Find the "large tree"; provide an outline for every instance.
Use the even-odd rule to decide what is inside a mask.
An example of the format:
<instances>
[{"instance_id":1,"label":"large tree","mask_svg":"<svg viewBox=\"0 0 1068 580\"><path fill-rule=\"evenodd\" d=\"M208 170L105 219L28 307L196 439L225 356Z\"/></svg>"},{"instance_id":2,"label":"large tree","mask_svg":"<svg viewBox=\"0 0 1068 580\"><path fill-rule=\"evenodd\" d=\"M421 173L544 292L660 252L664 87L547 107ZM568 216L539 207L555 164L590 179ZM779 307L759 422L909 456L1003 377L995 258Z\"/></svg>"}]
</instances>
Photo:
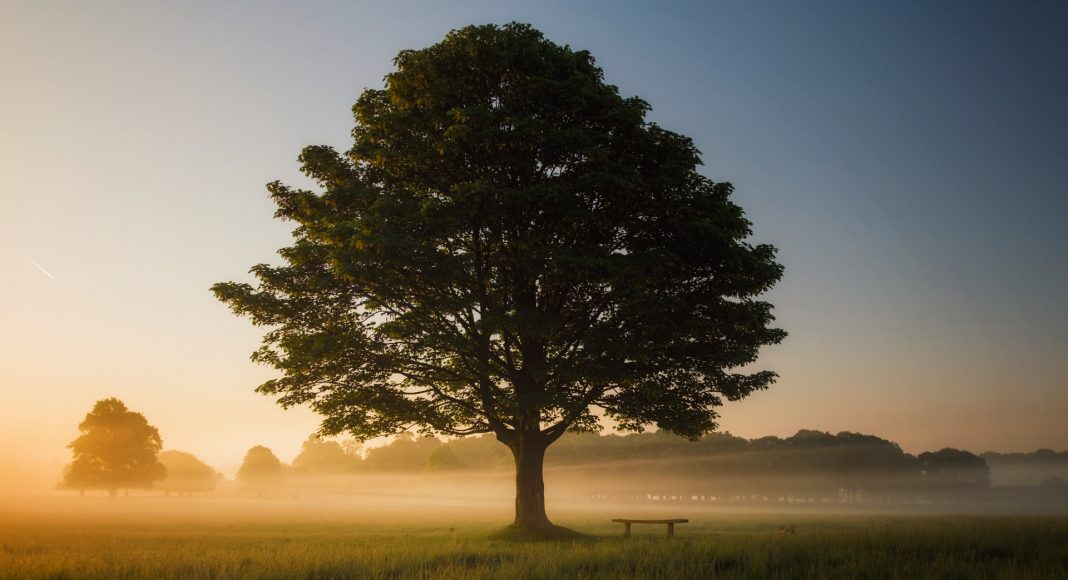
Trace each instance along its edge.
<instances>
[{"instance_id":1,"label":"large tree","mask_svg":"<svg viewBox=\"0 0 1068 580\"><path fill-rule=\"evenodd\" d=\"M165 477L166 469L157 458L162 445L158 430L149 424L142 414L128 410L124 403L116 398L108 398L96 402L93 408L79 425L81 435L67 446L73 451L73 460L65 470L61 488L84 490L103 489L114 495L118 489L146 489Z\"/></svg>"},{"instance_id":2,"label":"large tree","mask_svg":"<svg viewBox=\"0 0 1068 580\"><path fill-rule=\"evenodd\" d=\"M650 425L694 438L717 427L715 407L770 385L775 373L749 370L760 346L780 342L785 332L771 327L772 306L758 299L782 274L772 246L750 244L750 224L731 199L732 185L699 174L699 154L691 140L645 120L650 105L607 84L590 54L552 43L528 25L463 27L427 49L401 51L383 89L365 89L355 106L354 146L344 154L325 146L306 147L299 158L303 172L319 185L316 191L269 184L279 218L296 223L294 245L280 250L284 265L255 265L257 284L219 283L212 290L237 313L269 329L253 359L279 368L281 376L258 387L284 406L307 404L324 416L321 432L366 438L413 429L451 436L491 432L512 451L516 466L516 529L539 532L554 529L545 514L542 466L545 448L567 431L597 428L597 408L623 430L639 430Z\"/></svg>"}]
</instances>

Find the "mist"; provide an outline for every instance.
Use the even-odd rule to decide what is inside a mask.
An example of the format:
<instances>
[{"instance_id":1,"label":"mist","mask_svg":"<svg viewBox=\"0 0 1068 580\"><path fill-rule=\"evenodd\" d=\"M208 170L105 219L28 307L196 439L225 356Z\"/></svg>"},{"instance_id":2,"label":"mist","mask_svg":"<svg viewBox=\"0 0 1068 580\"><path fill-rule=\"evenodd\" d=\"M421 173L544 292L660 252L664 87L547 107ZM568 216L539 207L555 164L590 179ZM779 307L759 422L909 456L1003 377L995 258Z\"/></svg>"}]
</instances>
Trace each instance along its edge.
<instances>
[{"instance_id":1,"label":"mist","mask_svg":"<svg viewBox=\"0 0 1068 580\"><path fill-rule=\"evenodd\" d=\"M948 449L911 456L891 441L868 435L805 430L785 439L770 437L749 440L718 432L696 441L659 433L620 435L573 434L565 436L547 453L545 474L547 507L550 513L653 514L690 514L749 511L795 513L847 513L1068 514L1068 454L1045 450L1029 453L979 455ZM0 460L5 476L0 482L5 510L55 510L86 515L151 513L224 520L229 517L328 518L389 517L397 521L460 518L507 522L515 493L514 469L507 448L489 436L449 440L405 435L380 446L365 448L355 441L307 438L298 455L284 462L263 446L252 447L239 468L224 474L185 452L166 450L159 455L167 469L166 477L145 485L124 488L112 498L104 488L62 486L63 470L47 462L31 464Z\"/></svg>"}]
</instances>

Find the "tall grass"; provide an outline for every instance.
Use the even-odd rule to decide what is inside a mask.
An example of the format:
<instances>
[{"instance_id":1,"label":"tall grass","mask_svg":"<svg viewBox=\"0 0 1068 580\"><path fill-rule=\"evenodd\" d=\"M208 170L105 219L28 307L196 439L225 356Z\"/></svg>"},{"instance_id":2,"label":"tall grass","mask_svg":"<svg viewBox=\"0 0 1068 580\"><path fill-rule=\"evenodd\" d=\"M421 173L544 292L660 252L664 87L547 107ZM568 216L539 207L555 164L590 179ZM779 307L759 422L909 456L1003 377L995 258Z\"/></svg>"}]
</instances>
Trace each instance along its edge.
<instances>
[{"instance_id":1,"label":"tall grass","mask_svg":"<svg viewBox=\"0 0 1068 580\"><path fill-rule=\"evenodd\" d=\"M678 527L675 540L666 540L662 526L635 526L635 536L623 539L619 525L587 512L559 522L587 534L583 540L541 542L493 539L494 522L476 518L450 524L446 516L422 523L410 515L401 523L380 515L375 518L262 519L252 518L164 518L159 521L98 515L65 522L61 514L35 518L0 519L0 576L22 578L435 578L479 579L620 578L954 578L1068 578L1068 519L1032 517L749 515L704 515Z\"/></svg>"}]
</instances>

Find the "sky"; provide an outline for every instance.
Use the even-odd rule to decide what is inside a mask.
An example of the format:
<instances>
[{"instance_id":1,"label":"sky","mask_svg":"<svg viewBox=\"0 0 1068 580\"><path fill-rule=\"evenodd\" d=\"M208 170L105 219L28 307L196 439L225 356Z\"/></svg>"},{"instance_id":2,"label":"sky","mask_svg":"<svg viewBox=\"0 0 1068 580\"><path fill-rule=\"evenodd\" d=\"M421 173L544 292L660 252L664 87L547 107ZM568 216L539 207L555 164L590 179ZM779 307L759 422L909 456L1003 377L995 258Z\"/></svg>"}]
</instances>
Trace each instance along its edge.
<instances>
[{"instance_id":1,"label":"sky","mask_svg":"<svg viewBox=\"0 0 1068 580\"><path fill-rule=\"evenodd\" d=\"M274 179L301 184L295 157L306 144L348 148L352 105L364 88L380 88L397 51L436 44L449 30L469 24L529 22L557 43L590 51L623 96L638 95L652 104L651 121L691 137L703 154L705 175L735 184L737 200L754 224L754 241L777 245L786 275L768 297L789 339L765 350L760 363L782 377L773 388L722 408L721 428L740 436L789 435L803 428L871 433L893 440L912 453L952 446L978 452L1068 448L1068 87L1068 5L1058 1L1008 2L536 2L47 2L0 0L0 468L58 475L79 422L97 399L116 395L160 429L166 448L186 450L229 472L251 445L264 444L289 461L319 421L308 409L284 410L252 389L273 373L248 361L262 333L215 300L207 288L217 281L247 280L250 265L277 261L275 251L289 243L289 225L276 221L264 185Z\"/></svg>"}]
</instances>

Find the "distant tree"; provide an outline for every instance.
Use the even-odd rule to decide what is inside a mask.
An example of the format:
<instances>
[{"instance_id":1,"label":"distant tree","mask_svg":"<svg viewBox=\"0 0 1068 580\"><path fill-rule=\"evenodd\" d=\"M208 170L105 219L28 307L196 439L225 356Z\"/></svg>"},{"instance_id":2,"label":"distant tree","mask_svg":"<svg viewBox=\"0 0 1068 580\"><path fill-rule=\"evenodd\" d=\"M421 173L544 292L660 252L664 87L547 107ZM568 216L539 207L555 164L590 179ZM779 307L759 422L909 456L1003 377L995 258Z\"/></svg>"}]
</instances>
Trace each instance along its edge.
<instances>
[{"instance_id":1,"label":"distant tree","mask_svg":"<svg viewBox=\"0 0 1068 580\"><path fill-rule=\"evenodd\" d=\"M168 450L159 454L159 459L166 469L166 477L156 486L168 493L188 494L213 491L220 476L215 470L190 453L173 450Z\"/></svg>"},{"instance_id":2,"label":"distant tree","mask_svg":"<svg viewBox=\"0 0 1068 580\"><path fill-rule=\"evenodd\" d=\"M147 489L165 476L166 470L156 457L163 445L158 430L149 424L142 414L130 411L118 398L108 398L96 402L93 408L79 425L81 435L67 446L73 451L73 462L66 467L60 488L81 490L102 489L114 496L119 489Z\"/></svg>"},{"instance_id":3,"label":"distant tree","mask_svg":"<svg viewBox=\"0 0 1068 580\"><path fill-rule=\"evenodd\" d=\"M371 470L385 472L418 472L423 470L427 464L428 457L434 450L442 445L441 441L433 437L416 437L409 433L401 433L390 444L369 449L366 458L367 467Z\"/></svg>"},{"instance_id":4,"label":"distant tree","mask_svg":"<svg viewBox=\"0 0 1068 580\"><path fill-rule=\"evenodd\" d=\"M987 452L982 454L991 470L991 478L1000 485L1035 485L1052 478L1068 479L1068 451L1058 452L1047 448L1043 448L1030 453L1007 453Z\"/></svg>"},{"instance_id":5,"label":"distant tree","mask_svg":"<svg viewBox=\"0 0 1068 580\"><path fill-rule=\"evenodd\" d=\"M782 438L775 436L762 436L764 437L757 438L750 441L750 445L755 449L766 448L777 448L783 445L784 441Z\"/></svg>"},{"instance_id":6,"label":"distant tree","mask_svg":"<svg viewBox=\"0 0 1068 580\"><path fill-rule=\"evenodd\" d=\"M782 446L799 448L832 446L839 443L838 438L830 433L816 430L806 429L801 429L792 436L784 440L774 440L769 443Z\"/></svg>"},{"instance_id":7,"label":"distant tree","mask_svg":"<svg viewBox=\"0 0 1068 580\"><path fill-rule=\"evenodd\" d=\"M447 444L454 452L462 463L470 469L483 470L496 470L514 468L514 461L508 449L500 444L493 435L478 435L451 440Z\"/></svg>"},{"instance_id":8,"label":"distant tree","mask_svg":"<svg viewBox=\"0 0 1068 580\"><path fill-rule=\"evenodd\" d=\"M303 443L301 451L293 460L292 465L296 472L308 475L328 475L352 472L359 468L361 458L357 455L347 453L340 443L335 441L325 440L316 435L312 435Z\"/></svg>"},{"instance_id":9,"label":"distant tree","mask_svg":"<svg viewBox=\"0 0 1068 580\"><path fill-rule=\"evenodd\" d=\"M351 438L340 440L339 443L345 453L350 456L358 459L362 457L363 443Z\"/></svg>"},{"instance_id":10,"label":"distant tree","mask_svg":"<svg viewBox=\"0 0 1068 580\"><path fill-rule=\"evenodd\" d=\"M269 448L257 445L249 449L237 473L237 478L244 486L252 488L261 488L278 482L283 472L283 466L281 462Z\"/></svg>"},{"instance_id":11,"label":"distant tree","mask_svg":"<svg viewBox=\"0 0 1068 580\"><path fill-rule=\"evenodd\" d=\"M446 445L443 445L436 448L427 456L426 465L426 471L431 472L438 472L459 470L467 467L452 448Z\"/></svg>"},{"instance_id":12,"label":"distant tree","mask_svg":"<svg viewBox=\"0 0 1068 580\"><path fill-rule=\"evenodd\" d=\"M515 528L530 533L555 533L544 508L543 462L546 448L567 431L597 428L596 407L624 430L640 430L651 424L694 439L716 428L716 407L772 384L775 373L749 370L761 346L780 342L786 333L773 327L772 305L759 299L782 275L773 246L750 244L751 224L731 198L733 187L699 174L700 154L691 140L645 120L649 105L639 98L622 98L587 53L552 43L526 24L467 26L427 49L401 51L383 90L367 89L355 105L354 145L345 155L325 146L307 147L300 156L303 172L318 183L321 193L270 184L279 217L296 223L294 246L281 250L286 265L253 267L260 284L222 283L212 287L218 297L254 323L271 327L255 357L283 372L258 388L285 406L307 404L325 416L322 432L368 438L414 429L454 436L491 433L511 450L516 468Z\"/></svg>"},{"instance_id":13,"label":"distant tree","mask_svg":"<svg viewBox=\"0 0 1068 580\"><path fill-rule=\"evenodd\" d=\"M925 479L929 485L937 489L975 489L988 487L991 483L989 467L983 458L969 452L952 448L945 448L936 452L929 452L921 453L918 457Z\"/></svg>"}]
</instances>

